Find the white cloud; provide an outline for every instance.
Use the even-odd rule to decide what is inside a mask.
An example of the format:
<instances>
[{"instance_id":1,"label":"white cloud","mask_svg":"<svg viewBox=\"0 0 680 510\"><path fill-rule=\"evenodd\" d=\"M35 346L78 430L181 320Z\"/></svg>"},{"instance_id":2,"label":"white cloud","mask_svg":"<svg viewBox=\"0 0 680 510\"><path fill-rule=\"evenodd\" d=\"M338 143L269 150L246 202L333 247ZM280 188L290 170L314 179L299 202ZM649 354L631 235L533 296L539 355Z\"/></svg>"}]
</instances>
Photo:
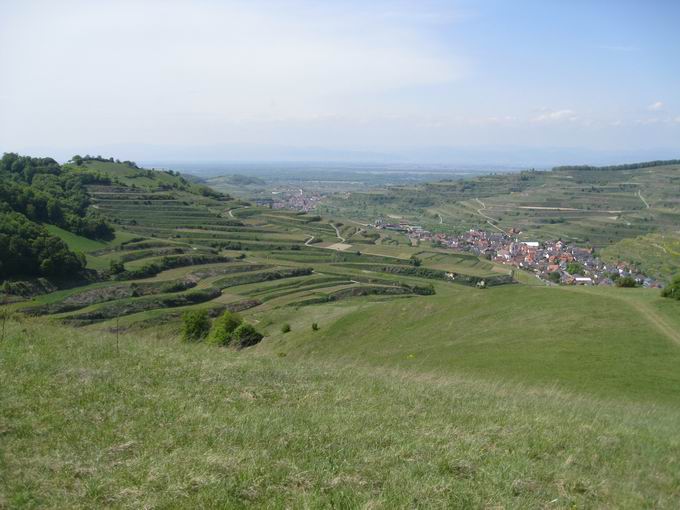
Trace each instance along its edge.
<instances>
[{"instance_id":1,"label":"white cloud","mask_svg":"<svg viewBox=\"0 0 680 510\"><path fill-rule=\"evenodd\" d=\"M648 106L648 110L653 111L659 111L663 110L664 106L664 103L660 101L656 101Z\"/></svg>"},{"instance_id":2,"label":"white cloud","mask_svg":"<svg viewBox=\"0 0 680 510\"><path fill-rule=\"evenodd\" d=\"M569 109L552 110L548 109L542 109L540 114L537 115L531 119L534 122L540 123L545 122L572 122L578 120L578 117L574 111Z\"/></svg>"},{"instance_id":3,"label":"white cloud","mask_svg":"<svg viewBox=\"0 0 680 510\"><path fill-rule=\"evenodd\" d=\"M465 69L460 59L439 47L420 26L398 17L387 17L377 25L375 9L342 9L331 4L253 1L195 2L149 0L143 2L124 0L113 2L69 2L17 9L13 22L0 22L0 64L13 70L11 80L0 80L0 94L18 109L29 105L57 115L120 118L123 112L135 112L131 117L169 115L204 116L234 120L304 118L328 115L365 115L365 97L377 97L371 106L378 109L381 96L391 91L453 83ZM24 26L37 27L33 37L25 38Z\"/></svg>"}]
</instances>

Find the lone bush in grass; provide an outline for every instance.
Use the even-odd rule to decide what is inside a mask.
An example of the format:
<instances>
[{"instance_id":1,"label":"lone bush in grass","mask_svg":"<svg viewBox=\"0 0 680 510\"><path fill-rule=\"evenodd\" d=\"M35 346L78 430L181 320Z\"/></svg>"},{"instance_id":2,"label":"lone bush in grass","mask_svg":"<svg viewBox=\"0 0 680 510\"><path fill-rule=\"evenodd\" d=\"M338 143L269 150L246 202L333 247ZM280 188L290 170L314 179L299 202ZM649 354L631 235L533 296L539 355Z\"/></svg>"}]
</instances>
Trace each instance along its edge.
<instances>
[{"instance_id":1,"label":"lone bush in grass","mask_svg":"<svg viewBox=\"0 0 680 510\"><path fill-rule=\"evenodd\" d=\"M214 321L208 337L208 341L213 344L221 346L226 346L230 344L233 338L234 331L242 324L242 319L237 313L226 311L221 316Z\"/></svg>"},{"instance_id":2,"label":"lone bush in grass","mask_svg":"<svg viewBox=\"0 0 680 510\"><path fill-rule=\"evenodd\" d=\"M314 322L313 324L312 322L312 330L314 331L318 331L319 329L318 323Z\"/></svg>"},{"instance_id":3,"label":"lone bush in grass","mask_svg":"<svg viewBox=\"0 0 680 510\"><path fill-rule=\"evenodd\" d=\"M637 286L637 282L636 281L633 277L627 276L625 277L620 278L616 281L616 285L619 287L629 288L633 288Z\"/></svg>"},{"instance_id":4,"label":"lone bush in grass","mask_svg":"<svg viewBox=\"0 0 680 510\"><path fill-rule=\"evenodd\" d=\"M251 324L243 323L234 331L232 343L239 348L249 347L258 343L263 339L263 335L256 330Z\"/></svg>"},{"instance_id":5,"label":"lone bush in grass","mask_svg":"<svg viewBox=\"0 0 680 510\"><path fill-rule=\"evenodd\" d=\"M291 327L290 324L287 323L283 325L281 329L281 332L285 334L291 331Z\"/></svg>"},{"instance_id":6,"label":"lone bush in grass","mask_svg":"<svg viewBox=\"0 0 680 510\"><path fill-rule=\"evenodd\" d=\"M662 296L667 297L673 299L680 300L680 275L678 275L673 279L672 283L665 287L662 292Z\"/></svg>"},{"instance_id":7,"label":"lone bush in grass","mask_svg":"<svg viewBox=\"0 0 680 510\"><path fill-rule=\"evenodd\" d=\"M182 317L183 321L182 328L182 340L189 342L201 341L207 335L210 330L210 321L206 310L191 310L184 313Z\"/></svg>"}]
</instances>

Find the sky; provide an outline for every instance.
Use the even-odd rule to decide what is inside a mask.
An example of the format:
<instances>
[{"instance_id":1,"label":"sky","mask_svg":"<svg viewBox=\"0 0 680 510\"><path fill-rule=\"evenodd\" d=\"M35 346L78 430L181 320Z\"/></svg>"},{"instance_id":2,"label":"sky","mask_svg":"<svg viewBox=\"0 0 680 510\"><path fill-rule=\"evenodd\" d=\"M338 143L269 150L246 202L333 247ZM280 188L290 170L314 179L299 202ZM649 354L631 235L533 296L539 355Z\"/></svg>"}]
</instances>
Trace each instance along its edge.
<instances>
[{"instance_id":1,"label":"sky","mask_svg":"<svg viewBox=\"0 0 680 510\"><path fill-rule=\"evenodd\" d=\"M227 160L328 159L479 163L579 162L680 157L680 1L575 0L566 1L471 1L259 0L237 1L111 0L63 1L1 0L0 9L0 150L67 158L76 152L145 160Z\"/></svg>"}]
</instances>

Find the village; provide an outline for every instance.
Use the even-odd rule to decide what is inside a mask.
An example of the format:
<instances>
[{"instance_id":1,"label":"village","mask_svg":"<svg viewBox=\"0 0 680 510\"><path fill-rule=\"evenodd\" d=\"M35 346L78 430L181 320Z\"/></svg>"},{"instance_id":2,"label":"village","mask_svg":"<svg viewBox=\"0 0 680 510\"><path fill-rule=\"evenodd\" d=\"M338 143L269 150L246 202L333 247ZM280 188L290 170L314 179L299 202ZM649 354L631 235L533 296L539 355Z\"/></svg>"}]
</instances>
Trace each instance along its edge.
<instances>
[{"instance_id":1,"label":"village","mask_svg":"<svg viewBox=\"0 0 680 510\"><path fill-rule=\"evenodd\" d=\"M394 223L379 219L373 224L375 228L404 233L414 246L426 241L437 247L443 247L484 257L494 262L508 265L534 273L539 278L550 284L612 286L626 282L645 287L662 287L659 282L639 272L624 263L610 264L606 263L596 256L593 249L580 247L562 240L540 241L518 241L519 231L512 229L507 233L495 232L490 233L483 230L471 229L459 235L431 232L404 220Z\"/></svg>"}]
</instances>

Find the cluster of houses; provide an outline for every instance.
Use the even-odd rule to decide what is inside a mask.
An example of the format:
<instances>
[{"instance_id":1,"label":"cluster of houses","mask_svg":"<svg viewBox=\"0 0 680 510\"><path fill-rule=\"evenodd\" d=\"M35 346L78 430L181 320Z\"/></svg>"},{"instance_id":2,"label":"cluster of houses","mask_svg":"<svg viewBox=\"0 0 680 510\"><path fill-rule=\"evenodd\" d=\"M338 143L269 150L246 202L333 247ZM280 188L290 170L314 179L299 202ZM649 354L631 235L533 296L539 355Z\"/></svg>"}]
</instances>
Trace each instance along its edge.
<instances>
[{"instance_id":1,"label":"cluster of houses","mask_svg":"<svg viewBox=\"0 0 680 510\"><path fill-rule=\"evenodd\" d=\"M274 209L291 209L304 212L309 212L316 208L323 196L322 194L311 192L305 192L301 189L292 190L272 191L272 203L271 207Z\"/></svg>"},{"instance_id":2,"label":"cluster of houses","mask_svg":"<svg viewBox=\"0 0 680 510\"><path fill-rule=\"evenodd\" d=\"M414 244L424 241L428 241L442 247L446 247L484 257L498 263L510 265L532 272L547 282L575 285L614 285L617 278L632 277L637 284L647 287L661 287L660 283L640 273L624 263L612 264L606 263L596 256L592 248L582 248L561 240L543 242L518 240L518 231L512 230L508 233L490 232L472 229L458 236L441 233L432 233L417 225L413 225L403 220L398 223L390 223L379 220L373 225L377 228L401 232L407 235Z\"/></svg>"}]
</instances>

